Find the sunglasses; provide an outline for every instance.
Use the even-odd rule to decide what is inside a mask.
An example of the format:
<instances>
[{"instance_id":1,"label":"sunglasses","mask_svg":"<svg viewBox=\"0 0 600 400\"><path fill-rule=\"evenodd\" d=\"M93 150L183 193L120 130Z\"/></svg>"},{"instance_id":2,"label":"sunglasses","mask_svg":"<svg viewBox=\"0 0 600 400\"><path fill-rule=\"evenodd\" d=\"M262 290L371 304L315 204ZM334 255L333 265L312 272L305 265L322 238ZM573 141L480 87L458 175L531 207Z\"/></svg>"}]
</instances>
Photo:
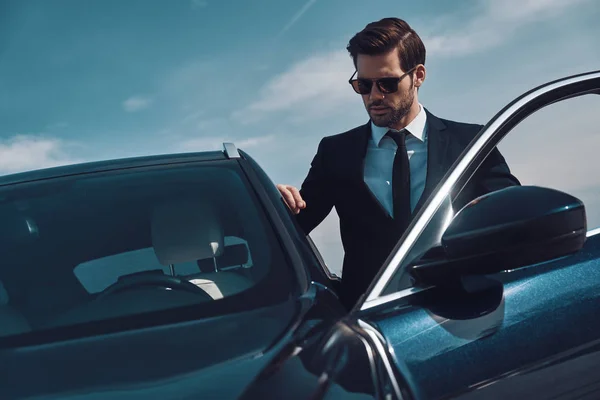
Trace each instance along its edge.
<instances>
[{"instance_id":1,"label":"sunglasses","mask_svg":"<svg viewBox=\"0 0 600 400\"><path fill-rule=\"evenodd\" d=\"M356 70L354 73L348 82L349 82L356 93L363 95L371 94L373 84L376 84L379 91L384 94L394 93L394 92L398 91L400 81L406 76L410 74L415 70L417 66L415 66L401 76L399 77L388 77L376 79L368 79L362 78L352 79L357 72Z\"/></svg>"}]
</instances>

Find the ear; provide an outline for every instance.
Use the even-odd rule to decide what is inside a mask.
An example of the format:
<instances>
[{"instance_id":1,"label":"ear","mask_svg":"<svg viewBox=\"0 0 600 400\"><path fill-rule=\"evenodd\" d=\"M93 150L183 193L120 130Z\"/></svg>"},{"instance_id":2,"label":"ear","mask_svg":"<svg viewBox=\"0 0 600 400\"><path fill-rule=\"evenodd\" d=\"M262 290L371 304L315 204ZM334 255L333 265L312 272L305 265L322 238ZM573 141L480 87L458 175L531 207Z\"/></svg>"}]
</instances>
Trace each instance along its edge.
<instances>
[{"instance_id":1,"label":"ear","mask_svg":"<svg viewBox=\"0 0 600 400\"><path fill-rule=\"evenodd\" d=\"M414 83L415 87L419 88L423 83L425 81L426 75L426 70L425 65L421 64L416 67L416 68L413 74L414 78Z\"/></svg>"}]
</instances>

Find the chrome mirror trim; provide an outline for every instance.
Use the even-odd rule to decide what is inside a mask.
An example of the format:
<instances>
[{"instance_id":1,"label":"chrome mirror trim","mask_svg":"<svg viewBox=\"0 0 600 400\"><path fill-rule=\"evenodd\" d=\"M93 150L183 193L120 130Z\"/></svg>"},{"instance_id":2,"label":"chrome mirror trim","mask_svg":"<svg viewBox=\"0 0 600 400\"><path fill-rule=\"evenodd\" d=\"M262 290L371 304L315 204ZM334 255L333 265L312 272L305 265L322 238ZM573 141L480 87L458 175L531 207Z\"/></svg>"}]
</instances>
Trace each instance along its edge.
<instances>
[{"instance_id":1,"label":"chrome mirror trim","mask_svg":"<svg viewBox=\"0 0 600 400\"><path fill-rule=\"evenodd\" d=\"M366 302L364 307L360 309L362 310L371 309L385 304L390 302L404 298L415 294L420 293L433 288L433 286L425 286L423 287L412 287L401 290L388 294L380 296L373 300Z\"/></svg>"},{"instance_id":2,"label":"chrome mirror trim","mask_svg":"<svg viewBox=\"0 0 600 400\"><path fill-rule=\"evenodd\" d=\"M480 154L498 134L510 128L531 114L539 109L568 97L572 97L597 91L584 86L591 81L598 80L597 84L600 88L600 71L594 71L564 78L541 85L515 99L491 119L478 135L434 196L428 200L417 221L412 225L412 229L407 233L402 243L388 263L380 272L370 287L364 301L358 309L365 310L381 304L383 302L378 300L382 293L424 230L452 189L472 163L476 156ZM544 102L540 104L534 104L541 96L556 94L556 98ZM563 93L561 89L571 89L571 92ZM390 294L386 298L399 298ZM406 296L411 292L403 291ZM492 151L492 146L486 150Z\"/></svg>"}]
</instances>

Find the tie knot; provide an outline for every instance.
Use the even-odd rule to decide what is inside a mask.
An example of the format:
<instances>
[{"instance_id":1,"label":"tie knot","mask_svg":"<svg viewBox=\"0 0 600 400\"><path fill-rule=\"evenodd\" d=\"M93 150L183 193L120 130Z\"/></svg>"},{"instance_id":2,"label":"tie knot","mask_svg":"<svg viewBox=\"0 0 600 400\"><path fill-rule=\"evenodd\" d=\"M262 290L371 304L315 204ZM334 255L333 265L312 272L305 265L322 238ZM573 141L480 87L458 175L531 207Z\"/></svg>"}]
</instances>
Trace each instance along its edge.
<instances>
[{"instance_id":1,"label":"tie knot","mask_svg":"<svg viewBox=\"0 0 600 400\"><path fill-rule=\"evenodd\" d=\"M386 135L393 139L396 143L398 147L405 147L405 142L407 133L409 132L404 129L401 131L393 131L391 130L386 133Z\"/></svg>"}]
</instances>

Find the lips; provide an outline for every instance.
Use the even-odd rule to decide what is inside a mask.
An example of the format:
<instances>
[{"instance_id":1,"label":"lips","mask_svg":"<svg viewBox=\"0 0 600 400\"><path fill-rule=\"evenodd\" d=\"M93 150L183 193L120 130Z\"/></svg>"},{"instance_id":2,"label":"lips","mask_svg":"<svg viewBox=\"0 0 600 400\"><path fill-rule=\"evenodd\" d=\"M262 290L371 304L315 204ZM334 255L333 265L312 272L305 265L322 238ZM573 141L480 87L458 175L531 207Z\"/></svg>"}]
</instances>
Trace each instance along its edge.
<instances>
[{"instance_id":1,"label":"lips","mask_svg":"<svg viewBox=\"0 0 600 400\"><path fill-rule=\"evenodd\" d=\"M370 110L373 113L377 114L381 114L386 112L390 109L387 107L371 107Z\"/></svg>"}]
</instances>

